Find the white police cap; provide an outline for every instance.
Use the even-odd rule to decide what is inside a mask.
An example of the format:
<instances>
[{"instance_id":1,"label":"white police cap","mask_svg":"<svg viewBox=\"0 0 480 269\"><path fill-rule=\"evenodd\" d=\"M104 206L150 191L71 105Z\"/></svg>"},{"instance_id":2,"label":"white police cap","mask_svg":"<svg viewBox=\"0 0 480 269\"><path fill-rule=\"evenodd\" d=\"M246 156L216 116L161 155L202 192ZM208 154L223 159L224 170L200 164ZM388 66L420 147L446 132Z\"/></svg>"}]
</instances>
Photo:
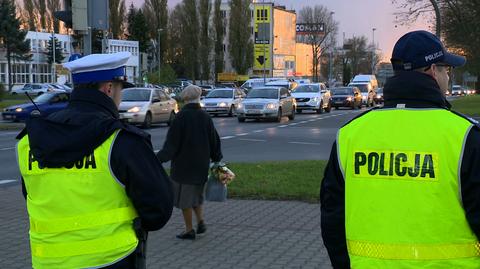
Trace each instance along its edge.
<instances>
[{"instance_id":1,"label":"white police cap","mask_svg":"<svg viewBox=\"0 0 480 269\"><path fill-rule=\"evenodd\" d=\"M80 84L111 81L125 81L125 66L132 53L129 52L117 52L119 53L105 54L92 54L62 65L72 73L72 79L74 84Z\"/></svg>"}]
</instances>

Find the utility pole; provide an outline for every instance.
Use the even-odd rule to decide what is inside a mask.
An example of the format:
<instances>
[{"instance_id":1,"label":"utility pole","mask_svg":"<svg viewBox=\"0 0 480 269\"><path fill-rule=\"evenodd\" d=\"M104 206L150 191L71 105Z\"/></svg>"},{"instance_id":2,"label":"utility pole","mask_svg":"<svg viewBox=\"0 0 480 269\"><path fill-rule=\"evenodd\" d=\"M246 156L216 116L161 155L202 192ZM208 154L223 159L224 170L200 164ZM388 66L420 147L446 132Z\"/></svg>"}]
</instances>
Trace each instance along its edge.
<instances>
[{"instance_id":1,"label":"utility pole","mask_svg":"<svg viewBox=\"0 0 480 269\"><path fill-rule=\"evenodd\" d=\"M376 50L375 39L375 35L374 35L376 28L372 28L372 44L373 42L372 51L372 75L374 75L375 71L375 56Z\"/></svg>"},{"instance_id":2,"label":"utility pole","mask_svg":"<svg viewBox=\"0 0 480 269\"><path fill-rule=\"evenodd\" d=\"M263 55L263 74L264 86L266 83L266 47L267 43L266 40L265 27L265 23L262 23L262 31ZM262 10L261 15L262 13L262 16L265 11L265 0L262 0ZM262 17L262 21L263 21L265 17L263 15ZM266 14L267 16L269 15L267 14Z\"/></svg>"},{"instance_id":3,"label":"utility pole","mask_svg":"<svg viewBox=\"0 0 480 269\"><path fill-rule=\"evenodd\" d=\"M333 46L334 46L333 42L333 38L334 37L330 36L329 61L329 66L328 81L329 85L332 79L333 68L332 61ZM333 24L333 14L336 13L332 11L331 13L330 11L330 23ZM330 35L332 34L331 32Z\"/></svg>"},{"instance_id":4,"label":"utility pole","mask_svg":"<svg viewBox=\"0 0 480 269\"><path fill-rule=\"evenodd\" d=\"M53 56L52 67L52 79L51 77L52 83L56 83L56 72L55 68L56 60L56 46L55 37L55 33L56 32L52 31L52 52Z\"/></svg>"}]
</instances>

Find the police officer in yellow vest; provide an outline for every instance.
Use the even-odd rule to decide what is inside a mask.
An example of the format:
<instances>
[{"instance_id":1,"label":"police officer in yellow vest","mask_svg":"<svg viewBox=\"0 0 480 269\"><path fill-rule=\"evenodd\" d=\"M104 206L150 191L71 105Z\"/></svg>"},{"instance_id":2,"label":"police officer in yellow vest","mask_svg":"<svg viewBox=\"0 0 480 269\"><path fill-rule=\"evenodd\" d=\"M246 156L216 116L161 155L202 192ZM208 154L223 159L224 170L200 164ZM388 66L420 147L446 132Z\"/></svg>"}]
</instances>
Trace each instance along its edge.
<instances>
[{"instance_id":1,"label":"police officer in yellow vest","mask_svg":"<svg viewBox=\"0 0 480 269\"><path fill-rule=\"evenodd\" d=\"M119 120L118 106L121 99L121 91L125 82L125 65L131 53L115 53L117 54L90 55L64 65L72 74L74 86L69 105L65 110L46 116L34 117L27 121L25 130L19 135L17 154L30 222L30 242L33 268L138 268L143 254L139 249L144 247L144 231L153 231L162 228L170 218L173 206L173 197L169 179L154 153L148 134Z\"/></svg>"},{"instance_id":2,"label":"police officer in yellow vest","mask_svg":"<svg viewBox=\"0 0 480 269\"><path fill-rule=\"evenodd\" d=\"M391 61L396 75L389 79L384 88L385 108L369 110L352 120L339 130L324 176L321 188L321 224L323 240L334 268L374 269L419 268L451 269L456 268L480 268L480 245L478 241L480 234L480 129L476 122L451 110L445 96L448 85L450 67L463 66L466 58L448 53L438 38L427 31L415 31L406 34L398 40L394 48Z\"/></svg>"}]
</instances>

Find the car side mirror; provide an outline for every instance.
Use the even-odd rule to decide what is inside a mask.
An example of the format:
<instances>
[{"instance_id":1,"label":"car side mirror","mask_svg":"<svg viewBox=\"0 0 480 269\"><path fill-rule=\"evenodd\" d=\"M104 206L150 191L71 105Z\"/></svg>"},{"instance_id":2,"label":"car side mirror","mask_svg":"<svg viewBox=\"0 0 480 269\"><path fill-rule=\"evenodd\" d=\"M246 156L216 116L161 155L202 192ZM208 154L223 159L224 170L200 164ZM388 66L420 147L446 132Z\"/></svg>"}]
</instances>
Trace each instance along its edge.
<instances>
[{"instance_id":1,"label":"car side mirror","mask_svg":"<svg viewBox=\"0 0 480 269\"><path fill-rule=\"evenodd\" d=\"M152 101L152 103L157 103L161 101L159 98L154 98Z\"/></svg>"}]
</instances>

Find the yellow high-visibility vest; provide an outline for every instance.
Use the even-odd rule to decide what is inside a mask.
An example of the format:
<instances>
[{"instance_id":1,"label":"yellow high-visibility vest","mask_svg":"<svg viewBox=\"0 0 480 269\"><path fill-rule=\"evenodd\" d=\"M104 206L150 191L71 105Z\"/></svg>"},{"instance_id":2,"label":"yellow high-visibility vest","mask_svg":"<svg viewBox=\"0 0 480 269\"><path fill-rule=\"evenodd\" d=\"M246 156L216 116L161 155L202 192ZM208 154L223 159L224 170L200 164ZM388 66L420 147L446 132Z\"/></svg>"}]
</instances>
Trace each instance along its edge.
<instances>
[{"instance_id":1,"label":"yellow high-visibility vest","mask_svg":"<svg viewBox=\"0 0 480 269\"><path fill-rule=\"evenodd\" d=\"M134 251L138 242L133 226L133 220L137 214L123 187L112 174L109 161L112 145L119 131L117 131L91 154L71 167L57 168L40 168L38 163L30 152L28 136L23 137L17 145L18 162L27 192L27 207L30 220L30 239L33 268L85 268L106 266L124 258Z\"/></svg>"},{"instance_id":2,"label":"yellow high-visibility vest","mask_svg":"<svg viewBox=\"0 0 480 269\"><path fill-rule=\"evenodd\" d=\"M372 111L354 120L339 130L337 141L339 161L345 181L345 216L347 245L352 269L375 268L426 268L445 269L458 268L467 269L480 268L480 244L468 224L462 204L460 180L460 169L464 144L469 131L473 126L469 121L447 110L441 109L384 109Z\"/></svg>"}]
</instances>

